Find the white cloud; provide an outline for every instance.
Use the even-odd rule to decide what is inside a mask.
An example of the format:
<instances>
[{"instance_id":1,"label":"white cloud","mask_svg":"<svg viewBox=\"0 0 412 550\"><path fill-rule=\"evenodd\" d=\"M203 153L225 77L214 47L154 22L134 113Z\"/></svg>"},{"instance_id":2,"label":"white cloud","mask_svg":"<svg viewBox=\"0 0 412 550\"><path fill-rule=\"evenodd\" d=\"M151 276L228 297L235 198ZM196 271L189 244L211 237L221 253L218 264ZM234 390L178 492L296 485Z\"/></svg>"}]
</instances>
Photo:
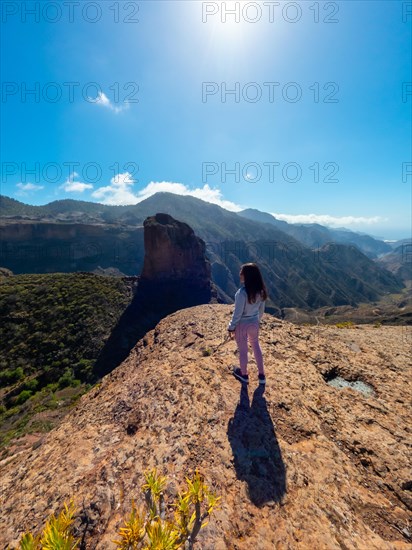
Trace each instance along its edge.
<instances>
[{"instance_id":1,"label":"white cloud","mask_svg":"<svg viewBox=\"0 0 412 550\"><path fill-rule=\"evenodd\" d=\"M39 190L44 189L44 186L38 185L33 184L29 182L25 184L21 182L20 182L15 185L17 186L19 190L14 194L17 196L27 196L34 192Z\"/></svg>"},{"instance_id":2,"label":"white cloud","mask_svg":"<svg viewBox=\"0 0 412 550\"><path fill-rule=\"evenodd\" d=\"M207 183L203 187L191 189L187 186L181 183L162 181L164 182L151 182L141 190L134 194L131 189L135 182L130 173L126 172L111 179L111 185L96 189L92 194L93 197L100 199L103 204L120 205L125 205L136 204L159 192L167 192L185 196L190 195L210 203L216 204L230 211L239 211L244 208L230 201L224 200L220 189L215 188L211 189Z\"/></svg>"},{"instance_id":3,"label":"white cloud","mask_svg":"<svg viewBox=\"0 0 412 550\"><path fill-rule=\"evenodd\" d=\"M126 172L115 175L110 181L110 185L96 189L92 194L93 197L99 200L102 204L113 205L131 205L140 202L137 196L133 194L130 188L135 182L129 172Z\"/></svg>"},{"instance_id":4,"label":"white cloud","mask_svg":"<svg viewBox=\"0 0 412 550\"><path fill-rule=\"evenodd\" d=\"M303 224L312 223L316 223L327 226L338 227L356 225L371 225L383 222L388 221L388 218L383 218L379 216L368 217L346 216L333 216L326 214L306 214L292 215L277 213L271 213L276 219L290 223L298 223Z\"/></svg>"},{"instance_id":5,"label":"white cloud","mask_svg":"<svg viewBox=\"0 0 412 550\"><path fill-rule=\"evenodd\" d=\"M161 182L151 182L143 189L138 194L141 201L158 192L168 192L180 195L190 195L210 203L216 204L228 210L236 212L241 210L244 208L237 204L227 200L223 199L221 190L217 188L210 188L208 184L206 184L202 187L192 189L181 183L168 182L165 181Z\"/></svg>"},{"instance_id":6,"label":"white cloud","mask_svg":"<svg viewBox=\"0 0 412 550\"><path fill-rule=\"evenodd\" d=\"M77 192L81 193L85 191L87 189L92 189L94 185L76 181L73 180L79 175L75 172L71 173L73 174L70 174L65 183L58 187L60 188L67 192Z\"/></svg>"},{"instance_id":7,"label":"white cloud","mask_svg":"<svg viewBox=\"0 0 412 550\"><path fill-rule=\"evenodd\" d=\"M36 185L29 182L27 184L19 183L16 184L16 186L20 189L24 191L32 191L39 190L44 188L44 186Z\"/></svg>"},{"instance_id":8,"label":"white cloud","mask_svg":"<svg viewBox=\"0 0 412 550\"><path fill-rule=\"evenodd\" d=\"M103 107L107 108L117 114L123 111L128 109L130 105L128 101L124 102L123 106L118 106L114 105L104 93L105 92L98 92L98 95L96 99L89 98L90 101L94 103Z\"/></svg>"}]
</instances>

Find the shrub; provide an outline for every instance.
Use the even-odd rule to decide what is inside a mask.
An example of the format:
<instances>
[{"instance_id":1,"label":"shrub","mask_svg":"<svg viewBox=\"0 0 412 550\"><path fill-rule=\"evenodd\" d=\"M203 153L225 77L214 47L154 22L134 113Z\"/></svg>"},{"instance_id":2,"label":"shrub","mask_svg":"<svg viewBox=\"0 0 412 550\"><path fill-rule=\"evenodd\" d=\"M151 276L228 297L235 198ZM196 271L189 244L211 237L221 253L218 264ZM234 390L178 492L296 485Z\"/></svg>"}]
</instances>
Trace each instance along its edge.
<instances>
[{"instance_id":1,"label":"shrub","mask_svg":"<svg viewBox=\"0 0 412 550\"><path fill-rule=\"evenodd\" d=\"M64 503L64 509L56 518L53 514L47 522L42 534L34 537L30 532L23 535L20 541L20 550L77 550L79 540L75 541L70 531L73 521L73 516L75 512L75 507L72 499L69 504Z\"/></svg>"},{"instance_id":2,"label":"shrub","mask_svg":"<svg viewBox=\"0 0 412 550\"><path fill-rule=\"evenodd\" d=\"M344 321L346 322L341 322L336 324L336 327L339 328L355 328L355 324L351 321Z\"/></svg>"},{"instance_id":3,"label":"shrub","mask_svg":"<svg viewBox=\"0 0 412 550\"><path fill-rule=\"evenodd\" d=\"M24 377L24 372L22 368L18 367L14 369L7 369L1 372L0 375L0 385L4 386L9 385L20 380Z\"/></svg>"},{"instance_id":4,"label":"shrub","mask_svg":"<svg viewBox=\"0 0 412 550\"><path fill-rule=\"evenodd\" d=\"M132 548L139 548L141 543L146 542L144 548L148 550L153 549L176 550L185 548L192 549L201 528L208 524L205 521L210 515L220 499L213 494L204 482L203 476L196 470L192 478L186 478L187 488L183 493L179 494L173 506L175 510L173 519L166 517L166 508L164 500L164 490L166 483L166 478L157 474L156 469L144 473L146 482L142 487L145 496L146 512L142 507L137 509L133 501L130 515L123 528L119 530L120 540L113 540L121 550L128 550ZM206 500L206 508L202 512L201 507Z\"/></svg>"},{"instance_id":5,"label":"shrub","mask_svg":"<svg viewBox=\"0 0 412 550\"><path fill-rule=\"evenodd\" d=\"M195 474L190 478L186 478L187 488L183 493L179 494L174 505L174 518L166 518L166 508L164 500L164 490L166 483L166 478L161 476L154 470L144 472L146 483L141 487L144 494L146 510L143 506L137 508L132 498L132 511L118 534L121 539L112 541L122 550L129 550L141 548L145 550L177 550L185 548L192 549L201 528L208 524L205 521L211 514L221 497L217 497L212 493L204 482L203 476L196 470ZM79 539L75 540L71 532L73 517L76 511L72 498L68 505L64 502L64 509L56 518L53 514L47 522L42 534L34 536L29 532L22 536L19 545L19 550L79 550Z\"/></svg>"},{"instance_id":6,"label":"shrub","mask_svg":"<svg viewBox=\"0 0 412 550\"><path fill-rule=\"evenodd\" d=\"M59 388L62 388L73 385L73 373L72 369L68 368L66 368L64 374L59 378L58 382Z\"/></svg>"},{"instance_id":7,"label":"shrub","mask_svg":"<svg viewBox=\"0 0 412 550\"><path fill-rule=\"evenodd\" d=\"M20 393L17 397L15 403L17 405L23 404L32 395L32 391L28 390L24 390L20 392Z\"/></svg>"},{"instance_id":8,"label":"shrub","mask_svg":"<svg viewBox=\"0 0 412 550\"><path fill-rule=\"evenodd\" d=\"M29 380L24 383L24 387L25 389L35 391L37 388L39 384L39 381L36 379L33 379Z\"/></svg>"},{"instance_id":9,"label":"shrub","mask_svg":"<svg viewBox=\"0 0 412 550\"><path fill-rule=\"evenodd\" d=\"M74 367L74 372L76 376L80 377L80 379L84 380L88 380L92 374L93 370L93 361L92 361L88 359L83 359L82 357Z\"/></svg>"}]
</instances>

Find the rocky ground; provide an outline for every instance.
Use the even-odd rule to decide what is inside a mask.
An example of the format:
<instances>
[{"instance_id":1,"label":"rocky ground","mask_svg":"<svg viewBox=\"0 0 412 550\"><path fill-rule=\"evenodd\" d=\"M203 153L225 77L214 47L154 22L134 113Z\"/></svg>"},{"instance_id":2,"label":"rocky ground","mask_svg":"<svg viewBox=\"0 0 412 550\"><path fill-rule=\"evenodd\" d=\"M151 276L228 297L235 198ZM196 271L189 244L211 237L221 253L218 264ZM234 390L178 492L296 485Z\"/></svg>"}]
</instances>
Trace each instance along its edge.
<instances>
[{"instance_id":1,"label":"rocky ground","mask_svg":"<svg viewBox=\"0 0 412 550\"><path fill-rule=\"evenodd\" d=\"M140 501L144 470L154 466L171 480L168 492L172 496L187 474L197 466L221 498L221 506L201 534L198 547L203 550L342 549L412 549L412 497L410 401L412 327L360 325L348 329L331 326L300 326L265 315L261 323L261 341L267 376L266 390L257 384L256 364L250 361L250 386L244 388L231 374L232 366L238 364L235 341L225 341L226 329L233 306L212 304L183 309L165 318L133 348L128 358L81 399L58 427L1 462L0 548L16 544L23 531L40 529L49 513L60 510L64 501L73 495L78 506L76 533L84 538L84 549L110 550L133 498ZM366 396L352 389L336 389L324 380L338 374L348 380L361 380L373 386L374 396Z\"/></svg>"}]
</instances>

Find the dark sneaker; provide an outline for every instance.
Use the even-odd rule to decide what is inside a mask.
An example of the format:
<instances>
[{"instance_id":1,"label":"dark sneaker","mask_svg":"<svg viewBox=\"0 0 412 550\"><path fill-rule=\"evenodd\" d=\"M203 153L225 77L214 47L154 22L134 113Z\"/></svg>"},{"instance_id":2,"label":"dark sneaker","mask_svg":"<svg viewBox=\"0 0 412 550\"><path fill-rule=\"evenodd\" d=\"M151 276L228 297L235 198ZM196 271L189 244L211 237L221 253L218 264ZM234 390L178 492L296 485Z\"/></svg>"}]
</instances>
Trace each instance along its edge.
<instances>
[{"instance_id":1,"label":"dark sneaker","mask_svg":"<svg viewBox=\"0 0 412 550\"><path fill-rule=\"evenodd\" d=\"M233 374L236 378L242 382L247 384L249 382L249 378L248 375L244 375L241 373L241 369L238 367L237 367L233 369Z\"/></svg>"},{"instance_id":2,"label":"dark sneaker","mask_svg":"<svg viewBox=\"0 0 412 550\"><path fill-rule=\"evenodd\" d=\"M266 384L266 378L264 374L260 374L258 375L259 383L260 384Z\"/></svg>"}]
</instances>

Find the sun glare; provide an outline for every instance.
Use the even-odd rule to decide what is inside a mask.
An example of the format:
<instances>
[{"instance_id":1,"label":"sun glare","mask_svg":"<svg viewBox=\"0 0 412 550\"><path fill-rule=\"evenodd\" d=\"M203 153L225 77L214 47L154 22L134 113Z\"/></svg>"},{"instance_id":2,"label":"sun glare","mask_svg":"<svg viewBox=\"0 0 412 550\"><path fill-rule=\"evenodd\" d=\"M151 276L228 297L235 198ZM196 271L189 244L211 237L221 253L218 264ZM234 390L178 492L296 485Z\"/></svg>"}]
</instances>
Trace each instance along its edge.
<instances>
[{"instance_id":1,"label":"sun glare","mask_svg":"<svg viewBox=\"0 0 412 550\"><path fill-rule=\"evenodd\" d=\"M210 27L210 36L215 46L221 48L222 46L233 49L238 48L247 43L250 45L250 41L254 33L256 26L254 23L256 17L246 17L242 9L243 2L226 2L217 5L218 12L211 14L203 13L203 22ZM225 8L220 7L224 4Z\"/></svg>"},{"instance_id":2,"label":"sun glare","mask_svg":"<svg viewBox=\"0 0 412 550\"><path fill-rule=\"evenodd\" d=\"M265 11L265 3L244 1L196 1L179 3L179 16L182 35L187 37L187 41L191 43L193 53L198 52L197 65L204 72L212 69L230 78L240 69L244 71L254 67L257 60L261 63L262 58L267 53L264 46L268 37L268 32L273 31L273 26L268 24L269 13Z\"/></svg>"}]
</instances>

